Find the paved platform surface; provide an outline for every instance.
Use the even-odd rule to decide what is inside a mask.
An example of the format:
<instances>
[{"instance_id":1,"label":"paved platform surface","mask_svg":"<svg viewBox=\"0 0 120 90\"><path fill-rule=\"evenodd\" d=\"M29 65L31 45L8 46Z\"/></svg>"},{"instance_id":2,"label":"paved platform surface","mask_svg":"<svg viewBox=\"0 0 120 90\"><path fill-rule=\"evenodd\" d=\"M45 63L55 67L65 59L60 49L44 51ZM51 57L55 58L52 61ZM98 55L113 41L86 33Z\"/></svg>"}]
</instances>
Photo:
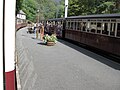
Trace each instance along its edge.
<instances>
[{"instance_id":1,"label":"paved platform surface","mask_svg":"<svg viewBox=\"0 0 120 90\"><path fill-rule=\"evenodd\" d=\"M43 41L38 40L40 39L35 39L35 35L33 34L27 34L26 32L26 28L24 28L17 32L17 39L16 39L18 54L22 53L23 48L24 49L26 53L22 56L18 56L21 58L21 61L18 61L20 72L19 70L22 87L22 90L120 90L120 64L113 62L108 59L89 51L77 46L62 40L59 40L55 46L48 46L44 45ZM26 61L23 60L27 57ZM26 65L24 64L27 63Z\"/></svg>"}]
</instances>

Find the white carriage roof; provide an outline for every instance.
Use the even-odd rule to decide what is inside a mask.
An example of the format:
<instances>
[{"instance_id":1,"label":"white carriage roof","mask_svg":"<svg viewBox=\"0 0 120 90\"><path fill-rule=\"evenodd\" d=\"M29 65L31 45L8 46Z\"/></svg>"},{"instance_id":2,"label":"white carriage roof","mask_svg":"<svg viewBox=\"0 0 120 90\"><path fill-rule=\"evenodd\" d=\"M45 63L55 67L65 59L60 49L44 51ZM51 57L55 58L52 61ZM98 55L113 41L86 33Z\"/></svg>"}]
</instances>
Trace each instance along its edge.
<instances>
[{"instance_id":1,"label":"white carriage roof","mask_svg":"<svg viewBox=\"0 0 120 90\"><path fill-rule=\"evenodd\" d=\"M102 14L90 15L86 15L82 16L84 15L78 16L73 16L65 18L67 19L71 19L84 18L120 18L120 13L116 14Z\"/></svg>"}]
</instances>

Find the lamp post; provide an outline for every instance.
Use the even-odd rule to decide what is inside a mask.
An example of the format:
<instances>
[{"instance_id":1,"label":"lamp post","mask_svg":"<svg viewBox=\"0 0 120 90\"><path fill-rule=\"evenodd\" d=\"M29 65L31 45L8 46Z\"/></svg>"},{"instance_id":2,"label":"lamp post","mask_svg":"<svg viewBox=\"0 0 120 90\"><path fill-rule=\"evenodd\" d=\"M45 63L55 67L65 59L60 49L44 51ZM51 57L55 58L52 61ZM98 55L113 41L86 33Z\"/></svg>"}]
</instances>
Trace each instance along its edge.
<instances>
[{"instance_id":1,"label":"lamp post","mask_svg":"<svg viewBox=\"0 0 120 90\"><path fill-rule=\"evenodd\" d=\"M36 31L36 39L38 39L39 27L38 23L39 25L39 8L37 11L37 18Z\"/></svg>"},{"instance_id":2,"label":"lamp post","mask_svg":"<svg viewBox=\"0 0 120 90\"><path fill-rule=\"evenodd\" d=\"M67 17L68 11L68 0L65 0L65 19Z\"/></svg>"}]
</instances>

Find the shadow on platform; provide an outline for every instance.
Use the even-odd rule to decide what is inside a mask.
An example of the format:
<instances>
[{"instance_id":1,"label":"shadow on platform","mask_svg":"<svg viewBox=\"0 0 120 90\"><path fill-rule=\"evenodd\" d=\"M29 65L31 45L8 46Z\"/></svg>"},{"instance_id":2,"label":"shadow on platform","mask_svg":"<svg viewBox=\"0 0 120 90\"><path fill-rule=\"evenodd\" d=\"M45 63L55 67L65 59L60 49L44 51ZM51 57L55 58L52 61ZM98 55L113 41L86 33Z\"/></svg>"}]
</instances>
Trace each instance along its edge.
<instances>
[{"instance_id":1,"label":"shadow on platform","mask_svg":"<svg viewBox=\"0 0 120 90\"><path fill-rule=\"evenodd\" d=\"M114 63L114 59L112 62L112 59L110 60L107 58L103 56L99 55L94 52L90 51L86 49L76 45L63 40L59 39L59 43L60 41L61 43L66 45L84 54L90 57L95 59L96 60L109 66L112 68L119 70L120 70L120 64L115 62ZM95 56L95 54L96 54L96 55Z\"/></svg>"},{"instance_id":2,"label":"shadow on platform","mask_svg":"<svg viewBox=\"0 0 120 90\"><path fill-rule=\"evenodd\" d=\"M45 45L47 44L43 42L42 42L36 44Z\"/></svg>"}]
</instances>

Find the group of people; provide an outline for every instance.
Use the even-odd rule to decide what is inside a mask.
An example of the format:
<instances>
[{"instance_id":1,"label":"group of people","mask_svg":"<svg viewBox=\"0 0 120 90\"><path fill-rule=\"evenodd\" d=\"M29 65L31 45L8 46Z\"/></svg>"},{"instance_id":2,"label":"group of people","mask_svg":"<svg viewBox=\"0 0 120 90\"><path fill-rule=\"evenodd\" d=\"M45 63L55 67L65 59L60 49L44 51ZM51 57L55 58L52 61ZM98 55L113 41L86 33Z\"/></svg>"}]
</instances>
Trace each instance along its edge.
<instances>
[{"instance_id":1,"label":"group of people","mask_svg":"<svg viewBox=\"0 0 120 90\"><path fill-rule=\"evenodd\" d=\"M40 34L40 40L43 40L44 34L44 25L41 23L37 24L39 23L35 23L34 26L34 30L35 36L37 39Z\"/></svg>"},{"instance_id":2,"label":"group of people","mask_svg":"<svg viewBox=\"0 0 120 90\"><path fill-rule=\"evenodd\" d=\"M51 34L56 34L56 36L62 36L62 26L59 24L55 25L49 24L45 24L45 25L42 23L34 23L33 28L32 27L33 31L34 35L35 33L35 38L39 39L37 38L40 37L40 40L43 40L44 34L53 35Z\"/></svg>"},{"instance_id":3,"label":"group of people","mask_svg":"<svg viewBox=\"0 0 120 90\"><path fill-rule=\"evenodd\" d=\"M58 36L62 36L62 25L58 24L55 25L47 24L45 26L45 31L46 33L51 35L52 34L56 34Z\"/></svg>"}]
</instances>

